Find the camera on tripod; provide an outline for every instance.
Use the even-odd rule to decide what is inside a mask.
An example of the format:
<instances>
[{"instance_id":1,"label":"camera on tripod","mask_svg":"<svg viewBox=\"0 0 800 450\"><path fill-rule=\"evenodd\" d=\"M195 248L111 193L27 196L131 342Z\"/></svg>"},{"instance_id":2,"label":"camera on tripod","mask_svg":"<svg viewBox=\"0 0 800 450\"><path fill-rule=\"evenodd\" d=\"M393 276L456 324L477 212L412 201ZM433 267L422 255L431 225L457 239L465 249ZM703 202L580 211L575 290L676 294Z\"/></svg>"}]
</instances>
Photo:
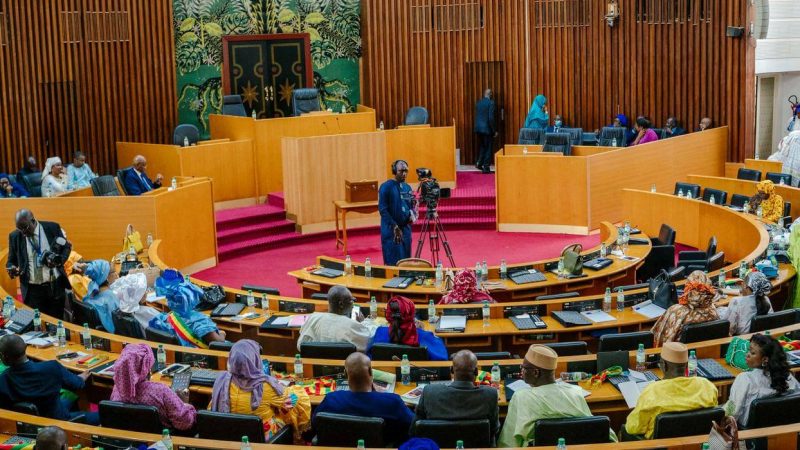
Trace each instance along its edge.
<instances>
[{"instance_id":1,"label":"camera on tripod","mask_svg":"<svg viewBox=\"0 0 800 450\"><path fill-rule=\"evenodd\" d=\"M417 191L420 203L425 203L427 211L424 219L415 254L415 258L420 258L425 239L428 239L430 243L431 255L431 264L435 265L440 262L439 253L439 245L441 244L449 261L451 267L455 267L455 263L453 258L451 249L438 215L437 210L438 203L441 198L449 198L451 193L449 188L441 188L437 180L433 177L430 169L426 168L416 168L419 183Z\"/></svg>"},{"instance_id":2,"label":"camera on tripod","mask_svg":"<svg viewBox=\"0 0 800 450\"><path fill-rule=\"evenodd\" d=\"M419 184L418 189L420 201L424 203L429 213L435 212L439 201L442 198L449 198L451 193L449 188L441 188L436 178L432 177L432 173L430 169L426 168L416 168Z\"/></svg>"}]
</instances>

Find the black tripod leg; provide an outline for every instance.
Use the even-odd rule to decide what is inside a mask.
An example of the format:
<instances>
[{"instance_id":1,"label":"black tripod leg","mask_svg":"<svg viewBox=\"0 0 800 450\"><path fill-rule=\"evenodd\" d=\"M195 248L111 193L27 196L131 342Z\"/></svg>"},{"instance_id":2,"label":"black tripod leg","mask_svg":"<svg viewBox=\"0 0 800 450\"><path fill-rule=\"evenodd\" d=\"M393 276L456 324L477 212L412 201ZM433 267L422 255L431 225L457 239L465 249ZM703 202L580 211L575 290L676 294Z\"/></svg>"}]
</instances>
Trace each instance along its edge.
<instances>
[{"instance_id":1,"label":"black tripod leg","mask_svg":"<svg viewBox=\"0 0 800 450\"><path fill-rule=\"evenodd\" d=\"M435 226L438 234L442 235L441 236L440 240L450 263L451 267L455 267L455 264L451 249L442 225L437 215L435 219Z\"/></svg>"},{"instance_id":2,"label":"black tripod leg","mask_svg":"<svg viewBox=\"0 0 800 450\"><path fill-rule=\"evenodd\" d=\"M418 241L417 248L416 247L414 258L420 258L424 243L424 240L426 233L429 233L430 222L427 217L424 220L423 224Z\"/></svg>"}]
</instances>

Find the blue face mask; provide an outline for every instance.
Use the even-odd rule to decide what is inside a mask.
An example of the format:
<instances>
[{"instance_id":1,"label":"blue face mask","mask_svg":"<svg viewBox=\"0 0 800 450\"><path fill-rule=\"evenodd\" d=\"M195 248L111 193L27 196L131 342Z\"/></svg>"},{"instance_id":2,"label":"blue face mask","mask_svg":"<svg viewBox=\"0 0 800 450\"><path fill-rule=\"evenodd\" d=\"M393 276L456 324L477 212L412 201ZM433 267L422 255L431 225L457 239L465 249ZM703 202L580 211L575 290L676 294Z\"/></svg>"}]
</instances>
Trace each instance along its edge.
<instances>
[{"instance_id":1,"label":"blue face mask","mask_svg":"<svg viewBox=\"0 0 800 450\"><path fill-rule=\"evenodd\" d=\"M555 127L559 128L563 126L563 122L560 120L556 120L554 124L555 124Z\"/></svg>"}]
</instances>

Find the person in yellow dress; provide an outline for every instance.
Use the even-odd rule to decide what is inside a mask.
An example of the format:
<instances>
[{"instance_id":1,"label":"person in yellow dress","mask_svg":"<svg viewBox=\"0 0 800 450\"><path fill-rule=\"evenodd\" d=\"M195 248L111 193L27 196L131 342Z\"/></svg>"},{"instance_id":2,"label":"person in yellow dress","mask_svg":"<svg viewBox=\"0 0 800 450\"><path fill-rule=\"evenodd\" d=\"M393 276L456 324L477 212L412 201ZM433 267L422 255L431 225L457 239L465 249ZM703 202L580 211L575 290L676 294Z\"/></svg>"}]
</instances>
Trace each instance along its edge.
<instances>
[{"instance_id":1,"label":"person in yellow dress","mask_svg":"<svg viewBox=\"0 0 800 450\"><path fill-rule=\"evenodd\" d=\"M783 216L784 206L784 202L781 196L775 193L775 187L773 182L769 180L764 180L758 183L757 188L758 192L750 199L750 208L752 213L756 213L760 205L763 219L772 222L776 222Z\"/></svg>"},{"instance_id":2,"label":"person in yellow dress","mask_svg":"<svg viewBox=\"0 0 800 450\"><path fill-rule=\"evenodd\" d=\"M76 299L80 301L88 294L88 287L91 281L83 272L86 266L81 255L74 251L73 250L64 265L65 271Z\"/></svg>"}]
</instances>

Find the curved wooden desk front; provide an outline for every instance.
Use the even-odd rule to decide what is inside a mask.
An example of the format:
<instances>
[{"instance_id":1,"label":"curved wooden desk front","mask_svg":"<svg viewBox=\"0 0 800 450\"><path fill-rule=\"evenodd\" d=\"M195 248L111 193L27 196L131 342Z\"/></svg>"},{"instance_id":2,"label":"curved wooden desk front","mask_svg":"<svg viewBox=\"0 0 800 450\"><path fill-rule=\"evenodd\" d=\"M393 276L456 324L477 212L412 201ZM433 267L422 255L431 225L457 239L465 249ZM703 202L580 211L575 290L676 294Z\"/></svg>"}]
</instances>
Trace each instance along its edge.
<instances>
[{"instance_id":1,"label":"curved wooden desk front","mask_svg":"<svg viewBox=\"0 0 800 450\"><path fill-rule=\"evenodd\" d=\"M739 194L751 197L757 193L757 188L758 182L733 178L721 177L715 177L696 175L690 175L685 179L690 183L694 183L700 185L703 189L708 188L718 189L727 192L728 198L727 203L730 203L733 194ZM791 203L793 216L797 217L800 210L800 188L784 185L775 185L775 192L782 197L784 201Z\"/></svg>"}]
</instances>

